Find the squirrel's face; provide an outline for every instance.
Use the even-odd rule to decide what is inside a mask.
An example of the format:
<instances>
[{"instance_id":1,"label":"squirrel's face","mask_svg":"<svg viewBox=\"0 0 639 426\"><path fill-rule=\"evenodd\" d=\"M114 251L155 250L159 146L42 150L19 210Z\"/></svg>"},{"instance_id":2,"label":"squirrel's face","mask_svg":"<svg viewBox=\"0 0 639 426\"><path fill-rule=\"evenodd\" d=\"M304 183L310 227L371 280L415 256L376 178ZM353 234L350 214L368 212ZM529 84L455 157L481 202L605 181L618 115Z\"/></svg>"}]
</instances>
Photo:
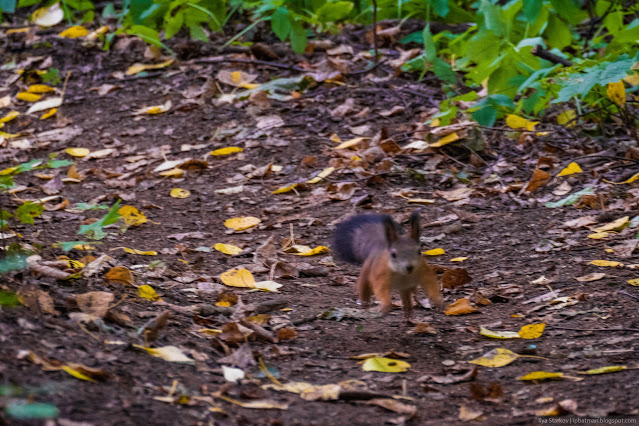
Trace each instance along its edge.
<instances>
[{"instance_id":1,"label":"squirrel's face","mask_svg":"<svg viewBox=\"0 0 639 426\"><path fill-rule=\"evenodd\" d=\"M419 244L414 240L407 236L400 237L400 238L389 246L389 253L390 251L389 263L390 269L395 273L407 275L413 273L419 266L421 258L421 252Z\"/></svg>"}]
</instances>

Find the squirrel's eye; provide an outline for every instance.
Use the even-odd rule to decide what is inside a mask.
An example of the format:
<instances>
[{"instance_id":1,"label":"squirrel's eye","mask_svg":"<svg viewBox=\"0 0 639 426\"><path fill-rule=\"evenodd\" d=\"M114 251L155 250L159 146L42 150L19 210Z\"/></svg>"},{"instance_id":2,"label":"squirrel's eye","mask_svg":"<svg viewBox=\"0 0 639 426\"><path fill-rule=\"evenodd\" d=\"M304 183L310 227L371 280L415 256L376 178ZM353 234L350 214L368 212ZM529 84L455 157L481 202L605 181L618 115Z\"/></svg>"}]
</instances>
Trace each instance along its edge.
<instances>
[{"instance_id":1,"label":"squirrel's eye","mask_svg":"<svg viewBox=\"0 0 639 426\"><path fill-rule=\"evenodd\" d=\"M396 252L391 252L391 254L392 258L396 258L397 257Z\"/></svg>"}]
</instances>

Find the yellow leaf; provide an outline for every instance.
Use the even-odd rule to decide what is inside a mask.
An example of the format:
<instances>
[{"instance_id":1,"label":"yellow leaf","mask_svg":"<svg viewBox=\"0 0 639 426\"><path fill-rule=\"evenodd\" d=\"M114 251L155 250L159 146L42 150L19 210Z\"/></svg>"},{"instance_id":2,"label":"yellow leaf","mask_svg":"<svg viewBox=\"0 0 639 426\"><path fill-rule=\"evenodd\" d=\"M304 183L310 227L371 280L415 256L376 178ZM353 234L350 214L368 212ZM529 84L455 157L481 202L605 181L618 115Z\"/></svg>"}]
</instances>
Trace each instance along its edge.
<instances>
[{"instance_id":1,"label":"yellow leaf","mask_svg":"<svg viewBox=\"0 0 639 426\"><path fill-rule=\"evenodd\" d=\"M0 132L0 137L7 139L14 138L19 136L19 134L12 134L1 131Z\"/></svg>"},{"instance_id":2,"label":"yellow leaf","mask_svg":"<svg viewBox=\"0 0 639 426\"><path fill-rule=\"evenodd\" d=\"M74 377L83 380L92 382L97 383L97 381L75 369L72 368L66 365L62 365L61 369L69 374Z\"/></svg>"},{"instance_id":3,"label":"yellow leaf","mask_svg":"<svg viewBox=\"0 0 639 426\"><path fill-rule=\"evenodd\" d=\"M453 303L447 306L444 312L447 315L459 315L468 314L477 311L476 307L471 305L470 300L466 298L460 298Z\"/></svg>"},{"instance_id":4,"label":"yellow leaf","mask_svg":"<svg viewBox=\"0 0 639 426\"><path fill-rule=\"evenodd\" d=\"M222 330L220 329L215 329L205 328L201 328L203 329L199 329L198 332L208 335L217 335L222 333Z\"/></svg>"},{"instance_id":5,"label":"yellow leaf","mask_svg":"<svg viewBox=\"0 0 639 426\"><path fill-rule=\"evenodd\" d=\"M96 248L95 246L89 245L78 244L73 246L73 249L80 250L95 250Z\"/></svg>"},{"instance_id":6,"label":"yellow leaf","mask_svg":"<svg viewBox=\"0 0 639 426\"><path fill-rule=\"evenodd\" d=\"M148 285L140 285L138 288L139 295L143 298L147 300L154 301L160 301L162 300L153 288L152 286Z\"/></svg>"},{"instance_id":7,"label":"yellow leaf","mask_svg":"<svg viewBox=\"0 0 639 426\"><path fill-rule=\"evenodd\" d=\"M635 286L639 286L639 279L632 279L627 281L630 285Z\"/></svg>"},{"instance_id":8,"label":"yellow leaf","mask_svg":"<svg viewBox=\"0 0 639 426\"><path fill-rule=\"evenodd\" d=\"M140 349L147 351L150 355L172 362L191 364L194 364L194 360L185 355L178 347L174 346L167 346L156 348L150 348L139 345L134 344L133 346Z\"/></svg>"},{"instance_id":9,"label":"yellow leaf","mask_svg":"<svg viewBox=\"0 0 639 426\"><path fill-rule=\"evenodd\" d=\"M369 358L364 362L362 367L364 371L373 371L390 373L394 373L405 372L410 368L410 364L404 361L399 360L390 358L378 357L372 357L374 358Z\"/></svg>"},{"instance_id":10,"label":"yellow leaf","mask_svg":"<svg viewBox=\"0 0 639 426\"><path fill-rule=\"evenodd\" d=\"M108 32L109 28L108 26L102 26L88 34L86 38L89 40L95 40L100 36Z\"/></svg>"},{"instance_id":11,"label":"yellow leaf","mask_svg":"<svg viewBox=\"0 0 639 426\"><path fill-rule=\"evenodd\" d=\"M557 116L557 121L559 125L562 125L567 124L567 127L572 127L576 125L576 121L575 119L577 116L575 111L573 110L567 110Z\"/></svg>"},{"instance_id":12,"label":"yellow leaf","mask_svg":"<svg viewBox=\"0 0 639 426\"><path fill-rule=\"evenodd\" d=\"M64 151L68 154L74 157L82 158L85 157L90 154L90 150L86 148L68 148Z\"/></svg>"},{"instance_id":13,"label":"yellow leaf","mask_svg":"<svg viewBox=\"0 0 639 426\"><path fill-rule=\"evenodd\" d=\"M155 251L144 251L136 249L133 249L125 247L121 247L124 251L131 254L144 255L157 255L157 252Z\"/></svg>"},{"instance_id":14,"label":"yellow leaf","mask_svg":"<svg viewBox=\"0 0 639 426\"><path fill-rule=\"evenodd\" d=\"M236 231L242 231L253 227L261 223L261 220L258 218L250 216L244 217L238 217L227 219L224 223L225 226Z\"/></svg>"},{"instance_id":15,"label":"yellow leaf","mask_svg":"<svg viewBox=\"0 0 639 426\"><path fill-rule=\"evenodd\" d=\"M126 205L119 208L118 212L122 217L125 223L130 226L137 226L146 223L147 219L143 213L133 206L130 205Z\"/></svg>"},{"instance_id":16,"label":"yellow leaf","mask_svg":"<svg viewBox=\"0 0 639 426\"><path fill-rule=\"evenodd\" d=\"M563 373L557 373L540 371L536 371L525 375L519 378L520 380L529 381L541 380L556 379L561 379L564 377Z\"/></svg>"},{"instance_id":17,"label":"yellow leaf","mask_svg":"<svg viewBox=\"0 0 639 426\"><path fill-rule=\"evenodd\" d=\"M629 216L625 216L614 221L599 227L593 229L596 233L600 233L608 231L620 231L628 225L630 220Z\"/></svg>"},{"instance_id":18,"label":"yellow leaf","mask_svg":"<svg viewBox=\"0 0 639 426\"><path fill-rule=\"evenodd\" d=\"M76 269L80 269L85 267L85 264L81 262L69 259L62 259L62 261L66 262L66 263L69 268Z\"/></svg>"},{"instance_id":19,"label":"yellow leaf","mask_svg":"<svg viewBox=\"0 0 639 426\"><path fill-rule=\"evenodd\" d=\"M255 288L255 280L251 272L243 268L238 269L232 269L225 272L220 275L221 282L228 286L248 288Z\"/></svg>"},{"instance_id":20,"label":"yellow leaf","mask_svg":"<svg viewBox=\"0 0 639 426\"><path fill-rule=\"evenodd\" d=\"M334 134L331 134L329 139L333 142L337 143L341 143L341 139L340 138L337 134L333 133Z\"/></svg>"},{"instance_id":21,"label":"yellow leaf","mask_svg":"<svg viewBox=\"0 0 639 426\"><path fill-rule=\"evenodd\" d=\"M37 25L45 27L53 26L58 24L63 20L64 14L61 8L59 3L55 3L48 7L40 8L33 12L31 16L31 20Z\"/></svg>"},{"instance_id":22,"label":"yellow leaf","mask_svg":"<svg viewBox=\"0 0 639 426\"><path fill-rule=\"evenodd\" d=\"M319 182L331 174L335 169L334 167L328 167L323 170L316 176L308 180L307 183L312 184L318 183Z\"/></svg>"},{"instance_id":23,"label":"yellow leaf","mask_svg":"<svg viewBox=\"0 0 639 426\"><path fill-rule=\"evenodd\" d=\"M159 114L164 113L170 110L172 106L171 100L167 100L164 104L145 107L141 108L134 112L134 115L144 115L142 114L151 115L155 115Z\"/></svg>"},{"instance_id":24,"label":"yellow leaf","mask_svg":"<svg viewBox=\"0 0 639 426\"><path fill-rule=\"evenodd\" d=\"M3 124L9 122L19 116L21 114L17 111L11 111L2 118L0 118L0 124Z\"/></svg>"},{"instance_id":25,"label":"yellow leaf","mask_svg":"<svg viewBox=\"0 0 639 426\"><path fill-rule=\"evenodd\" d=\"M519 357L519 355L507 349L503 348L496 348L486 353L481 357L467 362L487 367L501 367L509 364L515 360Z\"/></svg>"},{"instance_id":26,"label":"yellow leaf","mask_svg":"<svg viewBox=\"0 0 639 426\"><path fill-rule=\"evenodd\" d=\"M487 337L498 339L509 339L520 338L520 335L518 333L509 331L493 331L480 326L480 335Z\"/></svg>"},{"instance_id":27,"label":"yellow leaf","mask_svg":"<svg viewBox=\"0 0 639 426\"><path fill-rule=\"evenodd\" d=\"M215 306L224 307L230 307L231 305L231 303L227 301L220 301L215 304Z\"/></svg>"},{"instance_id":28,"label":"yellow leaf","mask_svg":"<svg viewBox=\"0 0 639 426\"><path fill-rule=\"evenodd\" d=\"M224 156L236 153L243 152L243 148L234 146L232 146L228 147L220 148L210 152L209 155L216 156Z\"/></svg>"},{"instance_id":29,"label":"yellow leaf","mask_svg":"<svg viewBox=\"0 0 639 426\"><path fill-rule=\"evenodd\" d=\"M334 150L351 148L354 147L360 143L364 140L369 139L365 137L357 137L352 139L345 141L341 143L337 146L333 148Z\"/></svg>"},{"instance_id":30,"label":"yellow leaf","mask_svg":"<svg viewBox=\"0 0 639 426\"><path fill-rule=\"evenodd\" d=\"M40 119L40 120L44 120L48 118L49 118L57 113L57 108L52 108L41 116Z\"/></svg>"},{"instance_id":31,"label":"yellow leaf","mask_svg":"<svg viewBox=\"0 0 639 426\"><path fill-rule=\"evenodd\" d=\"M243 251L242 248L233 245L220 243L217 243L212 247L216 250L225 254L231 255L235 255L239 254Z\"/></svg>"},{"instance_id":32,"label":"yellow leaf","mask_svg":"<svg viewBox=\"0 0 639 426\"><path fill-rule=\"evenodd\" d=\"M179 178L177 177L182 177L184 173L184 170L179 168L172 168L174 169L167 170L159 173L161 176Z\"/></svg>"},{"instance_id":33,"label":"yellow leaf","mask_svg":"<svg viewBox=\"0 0 639 426\"><path fill-rule=\"evenodd\" d=\"M424 205L431 204L435 203L435 200L431 199L417 198L410 198L412 199L407 199L407 202L411 204L420 204Z\"/></svg>"},{"instance_id":34,"label":"yellow leaf","mask_svg":"<svg viewBox=\"0 0 639 426\"><path fill-rule=\"evenodd\" d=\"M598 233L590 234L586 237L593 239L602 239L607 237L611 234L607 232L600 232Z\"/></svg>"},{"instance_id":35,"label":"yellow leaf","mask_svg":"<svg viewBox=\"0 0 639 426\"><path fill-rule=\"evenodd\" d=\"M605 179L603 179L606 183L617 184L626 184L633 183L638 180L639 180L639 173L636 173L636 174L632 176L628 179L626 181L620 182L612 182Z\"/></svg>"},{"instance_id":36,"label":"yellow leaf","mask_svg":"<svg viewBox=\"0 0 639 426\"><path fill-rule=\"evenodd\" d=\"M192 194L188 190L180 188L173 188L170 192L170 196L174 198L187 198Z\"/></svg>"},{"instance_id":37,"label":"yellow leaf","mask_svg":"<svg viewBox=\"0 0 639 426\"><path fill-rule=\"evenodd\" d=\"M455 132L454 132L443 137L436 142L430 144L429 146L432 147L441 147L456 141L460 139L459 135Z\"/></svg>"},{"instance_id":38,"label":"yellow leaf","mask_svg":"<svg viewBox=\"0 0 639 426\"><path fill-rule=\"evenodd\" d=\"M618 365L620 366L609 366L601 367L596 369L592 369L582 372L580 372L580 374L584 374L593 375L609 373L622 371L627 369L627 367L622 365Z\"/></svg>"},{"instance_id":39,"label":"yellow leaf","mask_svg":"<svg viewBox=\"0 0 639 426\"><path fill-rule=\"evenodd\" d=\"M272 190L272 194L278 194L287 193L292 191L300 184L296 183L293 183L293 184L286 186L281 187L273 191Z\"/></svg>"},{"instance_id":40,"label":"yellow leaf","mask_svg":"<svg viewBox=\"0 0 639 426\"><path fill-rule=\"evenodd\" d=\"M277 283L273 281L268 280L266 281L255 282L254 284L254 288L264 291L275 292L281 287L282 287L282 284Z\"/></svg>"},{"instance_id":41,"label":"yellow leaf","mask_svg":"<svg viewBox=\"0 0 639 426\"><path fill-rule=\"evenodd\" d=\"M623 266L623 264L619 262L615 261L599 260L594 260L589 263L596 266L609 267L614 267Z\"/></svg>"},{"instance_id":42,"label":"yellow leaf","mask_svg":"<svg viewBox=\"0 0 639 426\"><path fill-rule=\"evenodd\" d=\"M310 256L318 254L325 253L329 251L328 247L324 246L318 246L312 249L308 247L304 246L293 246L299 248L303 247L305 248L297 252L291 253L293 254L301 256Z\"/></svg>"},{"instance_id":43,"label":"yellow leaf","mask_svg":"<svg viewBox=\"0 0 639 426\"><path fill-rule=\"evenodd\" d=\"M25 92L20 92L17 94L17 98L24 101L29 102L35 102L39 100L42 96L43 95L33 93Z\"/></svg>"},{"instance_id":44,"label":"yellow leaf","mask_svg":"<svg viewBox=\"0 0 639 426\"><path fill-rule=\"evenodd\" d=\"M449 260L452 262L462 262L468 259L468 257L459 257L455 258Z\"/></svg>"},{"instance_id":45,"label":"yellow leaf","mask_svg":"<svg viewBox=\"0 0 639 426\"><path fill-rule=\"evenodd\" d=\"M142 71L150 70L159 69L167 67L174 62L173 58L166 61L158 64L135 64L129 67L125 73L127 75L133 75L138 73Z\"/></svg>"},{"instance_id":46,"label":"yellow leaf","mask_svg":"<svg viewBox=\"0 0 639 426\"><path fill-rule=\"evenodd\" d=\"M436 256L445 254L445 250L441 248L437 248L429 250L422 252L422 253L427 255L430 256Z\"/></svg>"},{"instance_id":47,"label":"yellow leaf","mask_svg":"<svg viewBox=\"0 0 639 426\"><path fill-rule=\"evenodd\" d=\"M53 92L56 90L54 88L44 84L32 84L26 91L30 93L41 94Z\"/></svg>"},{"instance_id":48,"label":"yellow leaf","mask_svg":"<svg viewBox=\"0 0 639 426\"><path fill-rule=\"evenodd\" d=\"M506 117L506 123L510 128L515 129L521 129L523 128L529 131L534 131L535 127L539 122L530 121L522 117L512 114L508 114Z\"/></svg>"},{"instance_id":49,"label":"yellow leaf","mask_svg":"<svg viewBox=\"0 0 639 426\"><path fill-rule=\"evenodd\" d=\"M531 324L522 326L518 333L521 338L526 339L535 339L541 337L545 328L546 323L540 323L536 324Z\"/></svg>"},{"instance_id":50,"label":"yellow leaf","mask_svg":"<svg viewBox=\"0 0 639 426\"><path fill-rule=\"evenodd\" d=\"M82 26L78 25L69 28L65 30L60 33L59 34L60 37L69 38L74 38L83 37L87 35L88 34L88 30Z\"/></svg>"},{"instance_id":51,"label":"yellow leaf","mask_svg":"<svg viewBox=\"0 0 639 426\"><path fill-rule=\"evenodd\" d=\"M624 85L623 80L618 81L620 82L612 83L607 84L607 94L608 98L614 102L617 106L623 106L626 102L626 94Z\"/></svg>"},{"instance_id":52,"label":"yellow leaf","mask_svg":"<svg viewBox=\"0 0 639 426\"><path fill-rule=\"evenodd\" d=\"M561 171L558 176L566 176L583 172L579 165L575 162L571 162L568 166Z\"/></svg>"}]
</instances>

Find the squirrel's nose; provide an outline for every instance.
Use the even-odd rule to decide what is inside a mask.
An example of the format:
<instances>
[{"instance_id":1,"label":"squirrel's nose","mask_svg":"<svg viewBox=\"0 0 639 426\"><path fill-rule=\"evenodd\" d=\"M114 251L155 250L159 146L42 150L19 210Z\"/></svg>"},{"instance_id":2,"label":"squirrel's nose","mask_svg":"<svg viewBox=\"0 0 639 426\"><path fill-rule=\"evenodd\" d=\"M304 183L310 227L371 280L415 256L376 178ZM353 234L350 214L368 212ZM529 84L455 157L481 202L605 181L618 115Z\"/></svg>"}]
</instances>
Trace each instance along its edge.
<instances>
[{"instance_id":1,"label":"squirrel's nose","mask_svg":"<svg viewBox=\"0 0 639 426\"><path fill-rule=\"evenodd\" d=\"M407 273L411 273L413 271L414 267L411 265L407 265L409 266L406 266Z\"/></svg>"}]
</instances>

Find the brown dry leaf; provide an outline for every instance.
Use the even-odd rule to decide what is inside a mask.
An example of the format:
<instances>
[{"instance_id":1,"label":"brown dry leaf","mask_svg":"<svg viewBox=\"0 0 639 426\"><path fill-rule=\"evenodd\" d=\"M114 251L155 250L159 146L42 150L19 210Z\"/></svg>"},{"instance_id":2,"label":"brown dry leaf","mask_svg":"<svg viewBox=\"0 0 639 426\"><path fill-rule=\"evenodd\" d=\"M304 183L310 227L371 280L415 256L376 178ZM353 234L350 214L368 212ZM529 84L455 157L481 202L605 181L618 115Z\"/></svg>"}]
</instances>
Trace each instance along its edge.
<instances>
[{"instance_id":1,"label":"brown dry leaf","mask_svg":"<svg viewBox=\"0 0 639 426\"><path fill-rule=\"evenodd\" d=\"M114 300L114 296L111 292L95 291L82 294L79 294L75 296L76 303L82 312L92 315L98 318L104 318L109 310L109 304Z\"/></svg>"},{"instance_id":2,"label":"brown dry leaf","mask_svg":"<svg viewBox=\"0 0 639 426\"><path fill-rule=\"evenodd\" d=\"M242 326L235 322L229 322L222 327L222 333L218 335L218 338L225 342L229 344L238 344L246 341L249 336L255 332L247 328Z\"/></svg>"},{"instance_id":3,"label":"brown dry leaf","mask_svg":"<svg viewBox=\"0 0 639 426\"><path fill-rule=\"evenodd\" d=\"M456 373L450 373L445 376L431 375L426 375L419 378L417 380L418 383L429 382L434 382L440 384L452 384L464 382L471 381L475 379L478 373L478 369L477 365L467 369Z\"/></svg>"},{"instance_id":4,"label":"brown dry leaf","mask_svg":"<svg viewBox=\"0 0 639 426\"><path fill-rule=\"evenodd\" d=\"M605 277L607 274L603 273L591 273L584 276L578 277L576 277L576 280L582 282L587 282L596 281L601 279Z\"/></svg>"},{"instance_id":5,"label":"brown dry leaf","mask_svg":"<svg viewBox=\"0 0 639 426\"><path fill-rule=\"evenodd\" d=\"M254 74L250 74L243 71L237 71L221 70L217 73L216 78L217 80L225 84L235 87L239 87L249 89L255 88L259 86L259 84L250 84L257 79L258 75Z\"/></svg>"},{"instance_id":6,"label":"brown dry leaf","mask_svg":"<svg viewBox=\"0 0 639 426\"><path fill-rule=\"evenodd\" d=\"M409 332L412 334L437 334L437 331L428 323L419 323L415 325L414 329Z\"/></svg>"},{"instance_id":7,"label":"brown dry leaf","mask_svg":"<svg viewBox=\"0 0 639 426\"><path fill-rule=\"evenodd\" d=\"M285 327L280 329L279 329L277 333L277 336L280 341L285 340L291 340L297 337L297 333L295 329L292 327Z\"/></svg>"},{"instance_id":8,"label":"brown dry leaf","mask_svg":"<svg viewBox=\"0 0 639 426\"><path fill-rule=\"evenodd\" d=\"M627 258L632 257L633 253L637 247L639 243L639 239L634 238L629 240L623 241L619 244L613 247L614 254L621 258Z\"/></svg>"},{"instance_id":9,"label":"brown dry leaf","mask_svg":"<svg viewBox=\"0 0 639 426\"><path fill-rule=\"evenodd\" d=\"M461 298L449 305L448 305L444 312L447 315L460 315L472 313L477 311L477 307L473 306L472 305L469 299L465 298Z\"/></svg>"},{"instance_id":10,"label":"brown dry leaf","mask_svg":"<svg viewBox=\"0 0 639 426\"><path fill-rule=\"evenodd\" d=\"M449 289L458 287L472 282L472 279L469 274L466 268L447 268L442 277L442 283L444 287Z\"/></svg>"},{"instance_id":11,"label":"brown dry leaf","mask_svg":"<svg viewBox=\"0 0 639 426\"><path fill-rule=\"evenodd\" d=\"M53 315L58 315L59 313L55 308L54 302L51 296L46 292L42 290L26 290L18 292L18 294L22 299L24 305L35 311Z\"/></svg>"},{"instance_id":12,"label":"brown dry leaf","mask_svg":"<svg viewBox=\"0 0 639 426\"><path fill-rule=\"evenodd\" d=\"M123 266L115 266L108 271L105 275L105 278L110 281L115 282L122 284L129 285L134 285L135 280L133 275L131 271L127 268Z\"/></svg>"},{"instance_id":13,"label":"brown dry leaf","mask_svg":"<svg viewBox=\"0 0 639 426\"><path fill-rule=\"evenodd\" d=\"M476 410L469 408L464 405L463 404L460 408L459 417L460 420L465 421L472 421L476 420L478 421L482 420L483 416L483 411L481 410Z\"/></svg>"},{"instance_id":14,"label":"brown dry leaf","mask_svg":"<svg viewBox=\"0 0 639 426\"><path fill-rule=\"evenodd\" d=\"M413 417L417 414L417 406L405 404L395 399L387 398L375 398L365 402L366 404L379 406L391 411L408 416L408 420Z\"/></svg>"},{"instance_id":15,"label":"brown dry leaf","mask_svg":"<svg viewBox=\"0 0 639 426\"><path fill-rule=\"evenodd\" d=\"M527 185L525 190L530 192L534 192L542 186L549 182L551 178L551 176L548 172L538 169L533 170L533 175Z\"/></svg>"},{"instance_id":16,"label":"brown dry leaf","mask_svg":"<svg viewBox=\"0 0 639 426\"><path fill-rule=\"evenodd\" d=\"M472 398L478 401L482 401L499 402L503 397L504 393L502 388L500 384L495 382L491 383L486 389L478 381L473 382L469 383L469 387L471 394Z\"/></svg>"}]
</instances>

